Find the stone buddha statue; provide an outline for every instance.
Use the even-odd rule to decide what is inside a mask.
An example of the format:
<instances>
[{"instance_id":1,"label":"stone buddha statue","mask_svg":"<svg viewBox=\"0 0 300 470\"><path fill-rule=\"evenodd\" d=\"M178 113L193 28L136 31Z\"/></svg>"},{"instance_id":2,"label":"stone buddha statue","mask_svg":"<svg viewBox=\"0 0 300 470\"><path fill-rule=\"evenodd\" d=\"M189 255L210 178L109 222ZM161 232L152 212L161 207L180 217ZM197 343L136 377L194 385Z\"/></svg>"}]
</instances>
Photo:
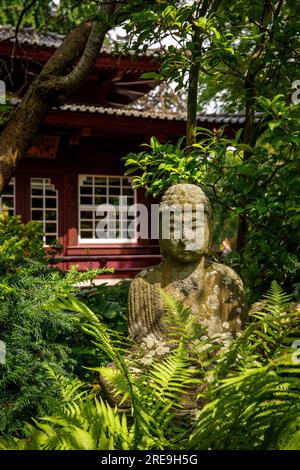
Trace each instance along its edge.
<instances>
[{"instance_id":1,"label":"stone buddha statue","mask_svg":"<svg viewBox=\"0 0 300 470\"><path fill-rule=\"evenodd\" d=\"M219 336L224 340L228 340L239 335L247 317L247 308L245 292L240 278L235 271L225 265L209 260L208 253L211 236L211 209L209 201L204 192L197 186L190 184L178 184L169 188L163 196L160 205L160 248L162 256L162 262L156 266L145 269L138 274L132 282L129 290L128 307L128 320L130 337L138 344L149 350L153 350L156 355L164 355L167 351L164 341L167 335L167 329L165 323L166 315L161 294L161 290L167 293L176 301L190 307L192 312L196 315L200 324L207 328L207 337ZM165 214L169 215L169 231L165 229L168 224Z\"/></svg>"}]
</instances>

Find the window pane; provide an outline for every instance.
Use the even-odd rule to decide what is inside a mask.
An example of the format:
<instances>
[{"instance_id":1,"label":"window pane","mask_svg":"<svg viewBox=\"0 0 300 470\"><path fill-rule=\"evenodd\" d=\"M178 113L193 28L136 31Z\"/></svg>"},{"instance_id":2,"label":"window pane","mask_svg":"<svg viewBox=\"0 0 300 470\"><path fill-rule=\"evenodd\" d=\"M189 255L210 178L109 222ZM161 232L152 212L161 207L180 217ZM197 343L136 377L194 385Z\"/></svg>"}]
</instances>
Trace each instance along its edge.
<instances>
[{"instance_id":1,"label":"window pane","mask_svg":"<svg viewBox=\"0 0 300 470\"><path fill-rule=\"evenodd\" d=\"M87 178L86 176L82 182L83 185L91 185L93 182L93 178L89 176Z\"/></svg>"},{"instance_id":2,"label":"window pane","mask_svg":"<svg viewBox=\"0 0 300 470\"><path fill-rule=\"evenodd\" d=\"M107 200L106 196L104 197L95 197L95 205L99 205L108 203L107 202Z\"/></svg>"},{"instance_id":3,"label":"window pane","mask_svg":"<svg viewBox=\"0 0 300 470\"><path fill-rule=\"evenodd\" d=\"M93 231L87 231L81 230L81 238L93 239Z\"/></svg>"},{"instance_id":4,"label":"window pane","mask_svg":"<svg viewBox=\"0 0 300 470\"><path fill-rule=\"evenodd\" d=\"M80 199L80 203L86 205L92 205L93 203L93 198L91 197L81 197Z\"/></svg>"},{"instance_id":5,"label":"window pane","mask_svg":"<svg viewBox=\"0 0 300 470\"><path fill-rule=\"evenodd\" d=\"M32 213L32 220L43 221L43 213L44 215L43 211L35 210L33 210Z\"/></svg>"},{"instance_id":6,"label":"window pane","mask_svg":"<svg viewBox=\"0 0 300 470\"><path fill-rule=\"evenodd\" d=\"M46 196L52 196L56 197L56 191L51 189L46 189L45 194L46 192Z\"/></svg>"},{"instance_id":7,"label":"window pane","mask_svg":"<svg viewBox=\"0 0 300 470\"><path fill-rule=\"evenodd\" d=\"M131 205L134 201L134 190L131 189L131 178L126 178L115 176L95 176L86 177L79 177L79 217L80 237L83 239L89 239L101 242L97 235L97 229L101 220L103 226L104 234L99 228L98 232L102 239L115 239L122 238L126 239L129 236L127 231L129 222L129 218L127 214L127 205ZM97 215L97 210L100 205L111 204L116 210L104 211L101 215ZM126 212L119 207L121 202L120 197L125 197L123 202ZM104 218L108 219L108 223L106 228ZM127 204L125 207L125 199Z\"/></svg>"},{"instance_id":8,"label":"window pane","mask_svg":"<svg viewBox=\"0 0 300 470\"><path fill-rule=\"evenodd\" d=\"M44 182L46 185L49 182L48 179L39 179L35 178L33 179L32 180L32 188L40 187L41 186L43 187Z\"/></svg>"},{"instance_id":9,"label":"window pane","mask_svg":"<svg viewBox=\"0 0 300 470\"><path fill-rule=\"evenodd\" d=\"M51 182L49 178L42 179L32 178L31 181L31 219L41 222L44 234L44 243L47 245L54 243L58 237L58 213L57 209L58 201L58 192L55 187Z\"/></svg>"},{"instance_id":10,"label":"window pane","mask_svg":"<svg viewBox=\"0 0 300 470\"><path fill-rule=\"evenodd\" d=\"M11 196L15 195L14 194L14 184L10 183L6 188L3 194Z\"/></svg>"},{"instance_id":11,"label":"window pane","mask_svg":"<svg viewBox=\"0 0 300 470\"><path fill-rule=\"evenodd\" d=\"M80 218L83 219L91 219L92 221L93 217L93 211L81 211L80 214Z\"/></svg>"},{"instance_id":12,"label":"window pane","mask_svg":"<svg viewBox=\"0 0 300 470\"><path fill-rule=\"evenodd\" d=\"M32 201L32 207L35 208L42 208L43 206L43 199L41 198L42 199L37 198L33 198Z\"/></svg>"},{"instance_id":13,"label":"window pane","mask_svg":"<svg viewBox=\"0 0 300 470\"><path fill-rule=\"evenodd\" d=\"M84 229L93 230L93 222L91 221L82 221L81 224L81 229Z\"/></svg>"},{"instance_id":14,"label":"window pane","mask_svg":"<svg viewBox=\"0 0 300 470\"><path fill-rule=\"evenodd\" d=\"M55 199L48 199L47 197L46 202L46 208L56 208L57 204L57 200Z\"/></svg>"},{"instance_id":15,"label":"window pane","mask_svg":"<svg viewBox=\"0 0 300 470\"><path fill-rule=\"evenodd\" d=\"M55 211L51 211L47 210L46 213L46 220L49 221L56 221L57 219L57 212Z\"/></svg>"},{"instance_id":16,"label":"window pane","mask_svg":"<svg viewBox=\"0 0 300 470\"><path fill-rule=\"evenodd\" d=\"M99 195L106 196L107 191L106 188L107 187L95 187L95 195Z\"/></svg>"},{"instance_id":17,"label":"window pane","mask_svg":"<svg viewBox=\"0 0 300 470\"><path fill-rule=\"evenodd\" d=\"M50 245L54 244L57 240L56 236L50 235L46 235L45 238L45 244L49 246Z\"/></svg>"},{"instance_id":18,"label":"window pane","mask_svg":"<svg viewBox=\"0 0 300 470\"><path fill-rule=\"evenodd\" d=\"M110 177L108 181L109 187L114 186L120 186L121 182L121 179L119 178L114 178Z\"/></svg>"},{"instance_id":19,"label":"window pane","mask_svg":"<svg viewBox=\"0 0 300 470\"><path fill-rule=\"evenodd\" d=\"M5 197L5 196L2 198L3 206L10 208L13 208L14 204L14 200L11 198Z\"/></svg>"},{"instance_id":20,"label":"window pane","mask_svg":"<svg viewBox=\"0 0 300 470\"><path fill-rule=\"evenodd\" d=\"M94 183L97 187L99 185L106 186L106 177L95 177L94 179Z\"/></svg>"},{"instance_id":21,"label":"window pane","mask_svg":"<svg viewBox=\"0 0 300 470\"><path fill-rule=\"evenodd\" d=\"M131 197L127 196L127 202L128 206L132 206L130 205L134 204L134 197Z\"/></svg>"},{"instance_id":22,"label":"window pane","mask_svg":"<svg viewBox=\"0 0 300 470\"><path fill-rule=\"evenodd\" d=\"M130 188L123 188L123 195L126 196L133 196L133 194L134 194L132 189Z\"/></svg>"},{"instance_id":23,"label":"window pane","mask_svg":"<svg viewBox=\"0 0 300 470\"><path fill-rule=\"evenodd\" d=\"M120 202L119 197L109 197L109 204L115 205L119 205Z\"/></svg>"},{"instance_id":24,"label":"window pane","mask_svg":"<svg viewBox=\"0 0 300 470\"><path fill-rule=\"evenodd\" d=\"M46 223L45 226L45 232L48 233L56 233L56 223Z\"/></svg>"},{"instance_id":25,"label":"window pane","mask_svg":"<svg viewBox=\"0 0 300 470\"><path fill-rule=\"evenodd\" d=\"M84 186L86 187L81 187L80 190L80 194L85 195L92 195L93 193L93 188L90 186Z\"/></svg>"},{"instance_id":26,"label":"window pane","mask_svg":"<svg viewBox=\"0 0 300 470\"><path fill-rule=\"evenodd\" d=\"M32 188L32 195L35 196L43 196L43 189L41 188Z\"/></svg>"},{"instance_id":27,"label":"window pane","mask_svg":"<svg viewBox=\"0 0 300 470\"><path fill-rule=\"evenodd\" d=\"M111 188L110 186L109 190L109 194L112 195L118 195L118 197L121 193L120 192L120 188L118 187L113 188L113 187Z\"/></svg>"}]
</instances>

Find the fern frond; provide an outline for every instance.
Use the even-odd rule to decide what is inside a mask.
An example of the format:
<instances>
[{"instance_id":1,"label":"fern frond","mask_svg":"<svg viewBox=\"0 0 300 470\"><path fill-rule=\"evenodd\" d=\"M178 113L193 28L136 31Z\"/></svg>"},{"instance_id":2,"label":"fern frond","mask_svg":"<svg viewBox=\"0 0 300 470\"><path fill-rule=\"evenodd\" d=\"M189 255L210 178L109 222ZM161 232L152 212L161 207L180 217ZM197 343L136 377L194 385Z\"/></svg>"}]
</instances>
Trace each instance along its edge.
<instances>
[{"instance_id":1,"label":"fern frond","mask_svg":"<svg viewBox=\"0 0 300 470\"><path fill-rule=\"evenodd\" d=\"M68 376L62 374L58 374L47 364L45 364L45 368L46 368L49 376L56 384L59 390L61 396L64 402L67 403L71 401L77 401L87 394L86 389L78 393L79 390L86 386L85 384L76 377L71 378Z\"/></svg>"},{"instance_id":2,"label":"fern frond","mask_svg":"<svg viewBox=\"0 0 300 470\"><path fill-rule=\"evenodd\" d=\"M300 390L300 367L292 363L290 357L282 356L262 367L246 370L225 379L212 391L212 401L203 408L199 413L197 425L197 429L191 437L191 448L196 449L212 448L225 449L259 449L278 448L278 440L283 430L295 420L300 418L300 406L299 402Z\"/></svg>"},{"instance_id":3,"label":"fern frond","mask_svg":"<svg viewBox=\"0 0 300 470\"><path fill-rule=\"evenodd\" d=\"M180 399L192 384L199 383L199 380L196 380L196 372L193 366L193 362L187 358L181 347L179 347L161 361L155 361L148 373L148 377L150 386L153 390L156 399L163 403L170 401L173 401L175 406L180 406Z\"/></svg>"}]
</instances>

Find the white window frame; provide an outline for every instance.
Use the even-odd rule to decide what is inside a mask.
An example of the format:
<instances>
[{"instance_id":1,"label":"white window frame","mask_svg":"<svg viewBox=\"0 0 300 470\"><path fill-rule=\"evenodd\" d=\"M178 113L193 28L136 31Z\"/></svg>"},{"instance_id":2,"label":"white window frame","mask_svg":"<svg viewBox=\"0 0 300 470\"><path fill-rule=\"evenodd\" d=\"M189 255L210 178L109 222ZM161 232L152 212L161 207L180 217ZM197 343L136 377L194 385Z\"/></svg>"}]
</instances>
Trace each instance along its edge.
<instances>
[{"instance_id":1,"label":"white window frame","mask_svg":"<svg viewBox=\"0 0 300 470\"><path fill-rule=\"evenodd\" d=\"M81 204L80 199L80 189L84 180L88 177L93 177L93 188L94 190L94 178L106 178L106 203L108 203L109 193L108 189L109 187L109 179L112 178L116 179L116 178L120 179L120 186L123 190L123 180L128 180L131 178L127 176L100 174L79 174L78 177L78 244L89 244L93 245L112 244L136 244L138 240L137 235L137 224L135 224L135 237L133 238L92 238L85 238L81 237L81 221L80 212L85 210L90 211L96 208L96 205L88 205ZM137 204L137 193L136 189L133 189L133 204ZM96 193L93 191L93 197Z\"/></svg>"},{"instance_id":2,"label":"white window frame","mask_svg":"<svg viewBox=\"0 0 300 470\"><path fill-rule=\"evenodd\" d=\"M55 188L55 184L51 182L51 178L37 177L32 177L30 181L30 200L31 216L31 220L35 220L41 224L43 229L43 241L45 247L49 246L46 242L46 236L52 236L56 238L56 241L59 237L59 191ZM33 195L32 191L33 189L33 184L39 185L39 183L33 181L41 181L40 188L43 192L42 196L38 195L38 196ZM46 233L46 223L56 224L56 233ZM46 199L56 199L56 208L46 208ZM56 217L55 221L46 219L46 210L56 212ZM34 208L32 203L33 199L41 199L41 197L43 202L43 206L39 208ZM37 211L43 212L43 220L39 220L33 219L33 213ZM56 195L54 196L50 196L46 195L46 190L49 189L52 191L55 191Z\"/></svg>"},{"instance_id":3,"label":"white window frame","mask_svg":"<svg viewBox=\"0 0 300 470\"><path fill-rule=\"evenodd\" d=\"M7 210L3 210L3 197L6 198L12 199L13 201L13 206L11 210L9 207L8 211L12 210L12 213L8 215L13 216L17 215L16 214L16 184L15 177L12 177L8 185L13 187L13 194L7 194L6 191L3 192L0 198L0 214L7 212L5 211Z\"/></svg>"}]
</instances>

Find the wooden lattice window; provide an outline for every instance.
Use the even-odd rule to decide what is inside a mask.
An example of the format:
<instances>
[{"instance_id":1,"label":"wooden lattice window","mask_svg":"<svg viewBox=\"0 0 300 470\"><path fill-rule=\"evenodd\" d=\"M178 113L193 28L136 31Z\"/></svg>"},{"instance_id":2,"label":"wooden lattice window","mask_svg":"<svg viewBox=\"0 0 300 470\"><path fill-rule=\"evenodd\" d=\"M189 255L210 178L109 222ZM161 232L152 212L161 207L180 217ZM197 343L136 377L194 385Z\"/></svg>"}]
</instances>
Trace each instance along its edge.
<instances>
[{"instance_id":1,"label":"wooden lattice window","mask_svg":"<svg viewBox=\"0 0 300 470\"><path fill-rule=\"evenodd\" d=\"M130 242L135 241L136 228L133 215L128 215L127 208L136 202L136 191L131 188L131 179L119 176L79 175L79 241L85 243ZM101 212L105 205L110 205L111 210ZM99 228L101 223L106 225L104 230Z\"/></svg>"},{"instance_id":2,"label":"wooden lattice window","mask_svg":"<svg viewBox=\"0 0 300 470\"><path fill-rule=\"evenodd\" d=\"M0 212L2 213L6 213L9 215L15 215L15 178L12 178L9 183L5 190L0 198Z\"/></svg>"},{"instance_id":3,"label":"wooden lattice window","mask_svg":"<svg viewBox=\"0 0 300 470\"><path fill-rule=\"evenodd\" d=\"M40 222L43 227L44 244L48 246L55 242L58 237L58 192L55 188L54 184L51 184L51 180L48 178L31 178L31 219Z\"/></svg>"}]
</instances>

